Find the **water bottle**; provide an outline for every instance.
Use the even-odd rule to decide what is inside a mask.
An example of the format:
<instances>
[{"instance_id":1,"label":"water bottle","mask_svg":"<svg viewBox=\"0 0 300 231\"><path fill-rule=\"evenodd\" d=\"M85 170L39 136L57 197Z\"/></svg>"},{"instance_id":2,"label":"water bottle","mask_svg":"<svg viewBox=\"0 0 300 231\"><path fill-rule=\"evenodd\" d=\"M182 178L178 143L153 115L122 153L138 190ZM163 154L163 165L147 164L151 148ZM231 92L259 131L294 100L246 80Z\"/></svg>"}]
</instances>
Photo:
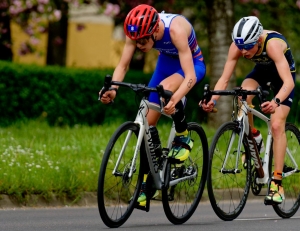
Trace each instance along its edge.
<instances>
[{"instance_id":1,"label":"water bottle","mask_svg":"<svg viewBox=\"0 0 300 231\"><path fill-rule=\"evenodd\" d=\"M149 131L150 131L152 140L153 148L157 157L160 157L162 153L162 149L160 140L158 132L156 127L154 126L150 126Z\"/></svg>"},{"instance_id":2,"label":"water bottle","mask_svg":"<svg viewBox=\"0 0 300 231\"><path fill-rule=\"evenodd\" d=\"M252 133L254 138L256 142L259 153L265 152L264 151L265 149L262 136L259 130L258 130L254 128L253 130L252 128Z\"/></svg>"}]
</instances>

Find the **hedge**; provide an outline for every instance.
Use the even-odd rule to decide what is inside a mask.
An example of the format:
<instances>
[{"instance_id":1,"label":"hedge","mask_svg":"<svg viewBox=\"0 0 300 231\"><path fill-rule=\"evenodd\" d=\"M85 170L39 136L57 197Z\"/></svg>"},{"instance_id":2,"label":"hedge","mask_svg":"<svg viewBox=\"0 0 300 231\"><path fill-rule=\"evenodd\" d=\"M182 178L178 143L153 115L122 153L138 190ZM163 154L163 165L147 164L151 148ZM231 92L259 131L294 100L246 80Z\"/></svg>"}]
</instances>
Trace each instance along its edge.
<instances>
[{"instance_id":1,"label":"hedge","mask_svg":"<svg viewBox=\"0 0 300 231\"><path fill-rule=\"evenodd\" d=\"M117 97L113 105L104 105L98 101L98 93L103 85L105 74L112 74L113 70L108 69L104 70L92 69L75 69L52 66L48 66L42 67L33 65L17 64L9 62L0 61L0 126L7 126L19 120L38 119L45 120L52 126L57 125L62 126L66 125L71 126L78 124L95 125L112 122L117 119L122 121L131 120L135 118L141 96L137 96L134 92L127 88L122 87L119 89ZM186 116L188 121L206 122L207 116L197 105L202 96L204 84L209 82L208 76L203 81L192 89L187 96L188 100L186 108ZM147 84L152 75L137 71L129 71L126 76L125 81L127 82ZM296 94L290 116L289 121L299 121L299 94ZM296 92L300 92L300 83L296 84ZM238 79L237 86L241 83L242 79Z\"/></svg>"},{"instance_id":2,"label":"hedge","mask_svg":"<svg viewBox=\"0 0 300 231\"><path fill-rule=\"evenodd\" d=\"M7 126L19 120L38 119L46 120L51 125L66 125L73 126L77 124L82 124L93 125L113 121L117 118L121 120L134 120L141 97L135 95L135 93L127 88L120 88L114 104L110 105L104 105L98 101L98 93L103 84L105 74L112 74L113 70L81 69L73 69L54 66L46 66L24 65L8 62L0 61L0 126ZM187 118L193 120L202 118L200 110L197 106L201 95L204 83L190 91L187 107ZM126 76L125 81L135 83L142 83L147 84L152 74L147 74L137 71L129 71Z\"/></svg>"}]
</instances>

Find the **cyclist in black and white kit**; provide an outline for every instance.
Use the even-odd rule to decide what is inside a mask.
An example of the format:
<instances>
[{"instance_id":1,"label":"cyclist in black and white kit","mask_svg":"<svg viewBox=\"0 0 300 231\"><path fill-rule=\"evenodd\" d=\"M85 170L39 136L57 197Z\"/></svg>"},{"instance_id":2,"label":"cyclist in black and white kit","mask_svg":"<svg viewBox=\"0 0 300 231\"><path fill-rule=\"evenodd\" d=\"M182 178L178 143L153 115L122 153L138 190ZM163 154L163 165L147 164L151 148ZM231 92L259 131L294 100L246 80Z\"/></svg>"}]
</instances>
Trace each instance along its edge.
<instances>
[{"instance_id":1,"label":"cyclist in black and white kit","mask_svg":"<svg viewBox=\"0 0 300 231\"><path fill-rule=\"evenodd\" d=\"M214 89L217 90L222 90L226 89L230 78L235 68L239 58L243 57L256 63L254 69L247 75L242 84L243 89L252 90L256 89L259 85L263 87L270 81L274 87L274 98L270 101L265 102L261 105L263 113L271 113L271 124L273 140L274 160L274 172L270 186L268 195L266 195L265 200L280 204L284 199L284 191L281 183L285 152L287 143L285 132L285 123L293 101L295 80L295 65L292 53L285 37L276 31L264 30L262 25L257 17L250 16L241 18L235 25L232 34L232 43L229 49L227 60L223 72ZM212 110L220 96L213 96L209 102L201 102L204 110L208 112ZM253 116L249 116L249 123L254 129ZM248 96L247 100L248 104L252 104L252 100L254 96Z\"/></svg>"}]
</instances>

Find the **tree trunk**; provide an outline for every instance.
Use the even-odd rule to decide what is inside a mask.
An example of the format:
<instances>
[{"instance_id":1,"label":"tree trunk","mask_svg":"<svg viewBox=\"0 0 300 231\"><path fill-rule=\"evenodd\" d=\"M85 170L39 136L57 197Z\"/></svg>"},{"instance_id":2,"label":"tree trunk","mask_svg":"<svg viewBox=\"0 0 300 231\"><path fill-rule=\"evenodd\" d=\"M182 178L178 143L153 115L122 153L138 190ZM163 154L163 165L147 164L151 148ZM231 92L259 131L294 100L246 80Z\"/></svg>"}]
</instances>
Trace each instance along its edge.
<instances>
[{"instance_id":1,"label":"tree trunk","mask_svg":"<svg viewBox=\"0 0 300 231\"><path fill-rule=\"evenodd\" d=\"M10 24L10 18L7 12L9 10L8 9L4 7L2 9L0 6L0 60L3 60L12 61L13 57L12 49L11 48L12 46Z\"/></svg>"},{"instance_id":2,"label":"tree trunk","mask_svg":"<svg viewBox=\"0 0 300 231\"><path fill-rule=\"evenodd\" d=\"M65 66L66 64L66 51L67 41L68 19L68 3L63 1L58 0L60 1L55 1L57 8L61 10L62 14L61 20L57 22L53 22L49 23L48 36L47 57L47 65L54 65Z\"/></svg>"},{"instance_id":3,"label":"tree trunk","mask_svg":"<svg viewBox=\"0 0 300 231\"><path fill-rule=\"evenodd\" d=\"M231 43L231 34L233 27L233 4L232 0L206 0L206 3L208 11L208 30L209 46L210 54L209 58L210 70L209 77L210 75L210 88L213 89L216 83L222 74L223 70L227 57L228 50ZM208 125L216 128L225 122L231 120L232 108L232 101L231 97L226 97L224 96L219 99L216 107L218 110L218 114L208 113ZM228 84L227 89L232 89L236 84L236 79L234 75Z\"/></svg>"}]
</instances>

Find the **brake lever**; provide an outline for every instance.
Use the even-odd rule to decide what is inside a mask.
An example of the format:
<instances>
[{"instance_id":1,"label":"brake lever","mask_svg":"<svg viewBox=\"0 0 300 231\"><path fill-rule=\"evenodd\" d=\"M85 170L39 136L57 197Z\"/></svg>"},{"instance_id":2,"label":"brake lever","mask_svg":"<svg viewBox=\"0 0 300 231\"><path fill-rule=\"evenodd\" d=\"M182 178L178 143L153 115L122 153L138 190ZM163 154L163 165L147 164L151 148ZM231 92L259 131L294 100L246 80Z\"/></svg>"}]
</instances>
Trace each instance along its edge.
<instances>
[{"instance_id":1,"label":"brake lever","mask_svg":"<svg viewBox=\"0 0 300 231\"><path fill-rule=\"evenodd\" d=\"M208 103L211 99L212 95L209 88L209 84L205 84L204 88L203 99L202 98L201 102L205 102ZM216 113L218 111L217 108L214 107L211 112L214 113ZM199 107L202 108L202 104L200 104Z\"/></svg>"},{"instance_id":2,"label":"brake lever","mask_svg":"<svg viewBox=\"0 0 300 231\"><path fill-rule=\"evenodd\" d=\"M260 108L261 109L262 109L261 104L262 104L267 101L266 96L270 95L268 94L270 93L266 90L263 90L261 86L258 86L257 90L259 93L258 97L260 102L259 106Z\"/></svg>"},{"instance_id":3,"label":"brake lever","mask_svg":"<svg viewBox=\"0 0 300 231\"><path fill-rule=\"evenodd\" d=\"M159 95L160 96L161 112L163 112L163 109L165 105L167 105L171 98L173 94L174 93L168 90L164 90L163 86L162 85L158 85L156 88Z\"/></svg>"},{"instance_id":4,"label":"brake lever","mask_svg":"<svg viewBox=\"0 0 300 231\"><path fill-rule=\"evenodd\" d=\"M104 93L108 91L110 89L112 80L112 76L110 75L106 75L104 79L104 85L100 91L100 93L98 99L100 101ZM114 102L112 99L111 103L108 104L110 104Z\"/></svg>"}]
</instances>

